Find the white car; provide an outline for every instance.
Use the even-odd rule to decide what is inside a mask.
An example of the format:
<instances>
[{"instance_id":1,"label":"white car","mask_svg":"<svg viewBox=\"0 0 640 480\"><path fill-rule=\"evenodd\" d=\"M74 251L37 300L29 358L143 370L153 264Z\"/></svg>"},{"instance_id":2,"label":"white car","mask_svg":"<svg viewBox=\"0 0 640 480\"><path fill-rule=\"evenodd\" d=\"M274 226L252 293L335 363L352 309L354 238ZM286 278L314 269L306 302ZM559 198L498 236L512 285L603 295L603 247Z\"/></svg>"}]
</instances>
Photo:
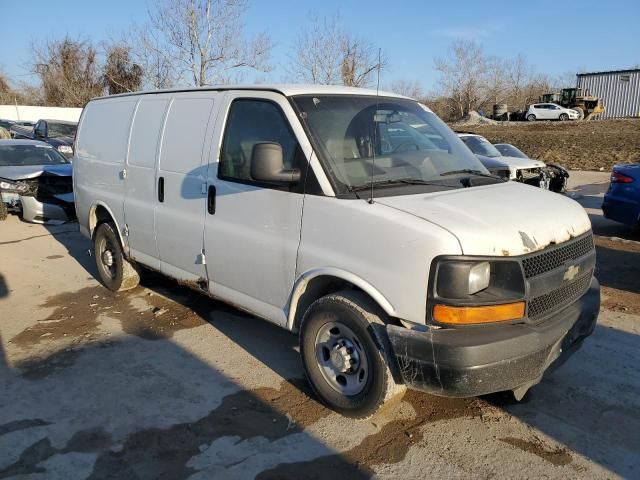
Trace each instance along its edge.
<instances>
[{"instance_id":1,"label":"white car","mask_svg":"<svg viewBox=\"0 0 640 480\"><path fill-rule=\"evenodd\" d=\"M76 139L73 177L80 230L91 239L99 279L113 291L136 287L141 265L161 272L193 288L298 333L303 367L313 390L324 403L347 416L366 417L408 386L443 396L466 397L511 389L519 400L553 362L569 355L594 329L599 308L599 286L594 277L595 253L590 221L582 206L568 198L493 177L454 133L427 107L406 97L363 89L335 86L261 85L131 93L94 99L83 110ZM238 363L238 375L252 366Z\"/></svg>"},{"instance_id":2,"label":"white car","mask_svg":"<svg viewBox=\"0 0 640 480\"><path fill-rule=\"evenodd\" d=\"M471 151L476 155L487 157L500 161L508 166L510 174L510 180L526 183L538 187L548 189L549 183L545 173L545 163L541 161L532 159L512 156L504 156L494 145L481 135L466 133L459 133L458 135Z\"/></svg>"},{"instance_id":3,"label":"white car","mask_svg":"<svg viewBox=\"0 0 640 480\"><path fill-rule=\"evenodd\" d=\"M575 110L569 109L553 103L539 103L530 105L525 117L528 121L545 120L558 120L562 121L573 120L578 120L580 116Z\"/></svg>"}]
</instances>

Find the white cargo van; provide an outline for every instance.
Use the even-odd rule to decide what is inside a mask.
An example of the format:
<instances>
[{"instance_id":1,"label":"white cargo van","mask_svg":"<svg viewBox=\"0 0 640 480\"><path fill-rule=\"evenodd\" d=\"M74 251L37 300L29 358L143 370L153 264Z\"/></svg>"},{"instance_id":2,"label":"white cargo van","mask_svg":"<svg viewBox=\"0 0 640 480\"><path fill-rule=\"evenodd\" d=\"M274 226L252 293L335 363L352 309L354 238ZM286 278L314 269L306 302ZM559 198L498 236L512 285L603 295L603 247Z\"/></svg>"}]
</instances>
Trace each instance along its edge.
<instances>
[{"instance_id":1,"label":"white cargo van","mask_svg":"<svg viewBox=\"0 0 640 480\"><path fill-rule=\"evenodd\" d=\"M87 103L80 120L73 164L77 214L82 232L92 239L100 280L114 292L137 286L139 267L154 269L299 334L301 355L308 379L321 401L348 416L367 416L405 386L444 396L472 396L511 389L519 399L553 363L557 365L593 331L599 307L599 286L594 277L595 253L589 218L575 201L540 189L492 177L460 139L424 105L397 95L353 88L292 85L212 88L137 93L98 98Z\"/></svg>"}]
</instances>

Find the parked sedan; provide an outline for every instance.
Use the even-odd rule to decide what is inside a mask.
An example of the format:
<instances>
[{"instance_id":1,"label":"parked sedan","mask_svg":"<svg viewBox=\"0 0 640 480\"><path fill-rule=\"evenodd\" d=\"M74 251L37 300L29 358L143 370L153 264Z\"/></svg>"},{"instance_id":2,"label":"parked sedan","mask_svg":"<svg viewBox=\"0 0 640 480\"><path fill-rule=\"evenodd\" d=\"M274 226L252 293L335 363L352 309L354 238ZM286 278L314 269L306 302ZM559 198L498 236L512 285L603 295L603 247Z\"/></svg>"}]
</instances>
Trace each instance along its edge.
<instances>
[{"instance_id":1,"label":"parked sedan","mask_svg":"<svg viewBox=\"0 0 640 480\"><path fill-rule=\"evenodd\" d=\"M609 188L605 195L602 209L605 217L634 227L640 226L640 163L632 164L615 165L612 171Z\"/></svg>"},{"instance_id":2,"label":"parked sedan","mask_svg":"<svg viewBox=\"0 0 640 480\"><path fill-rule=\"evenodd\" d=\"M496 176L500 178L505 181L508 181L510 177L510 170L508 165L502 162L497 159L481 155L476 155L483 165L491 174Z\"/></svg>"},{"instance_id":3,"label":"parked sedan","mask_svg":"<svg viewBox=\"0 0 640 480\"><path fill-rule=\"evenodd\" d=\"M576 110L569 109L553 103L539 103L530 105L525 117L528 121L545 120L561 120L559 121L575 120L579 120L579 114Z\"/></svg>"},{"instance_id":4,"label":"parked sedan","mask_svg":"<svg viewBox=\"0 0 640 480\"><path fill-rule=\"evenodd\" d=\"M546 172L549 184L549 190L559 193L563 192L565 190L569 173L567 169L559 165L550 163L546 163ZM527 159L531 158L512 144L503 143L495 144L494 145L499 152L505 157L513 157Z\"/></svg>"},{"instance_id":5,"label":"parked sedan","mask_svg":"<svg viewBox=\"0 0 640 480\"><path fill-rule=\"evenodd\" d=\"M498 161L507 166L509 170L509 179L542 188L548 188L548 180L546 177L544 162L539 161L526 158L506 156L502 155L499 150L485 138L480 135L467 133L458 133L458 135L471 151L483 161L481 157L488 157Z\"/></svg>"},{"instance_id":6,"label":"parked sedan","mask_svg":"<svg viewBox=\"0 0 640 480\"><path fill-rule=\"evenodd\" d=\"M52 146L43 142L30 140L0 140L0 219L6 215L7 211L13 211L21 214L24 220L37 223L61 223L75 219L75 212L72 181L72 167L69 161Z\"/></svg>"}]
</instances>

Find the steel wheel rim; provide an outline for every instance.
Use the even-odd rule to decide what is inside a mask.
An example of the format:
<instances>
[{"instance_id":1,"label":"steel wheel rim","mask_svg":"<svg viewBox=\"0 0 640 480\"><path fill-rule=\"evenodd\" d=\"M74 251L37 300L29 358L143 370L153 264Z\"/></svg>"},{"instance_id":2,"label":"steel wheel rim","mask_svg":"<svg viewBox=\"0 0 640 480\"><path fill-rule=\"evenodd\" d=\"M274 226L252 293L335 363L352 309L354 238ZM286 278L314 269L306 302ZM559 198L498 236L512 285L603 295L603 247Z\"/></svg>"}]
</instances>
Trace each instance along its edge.
<instances>
[{"instance_id":1,"label":"steel wheel rim","mask_svg":"<svg viewBox=\"0 0 640 480\"><path fill-rule=\"evenodd\" d=\"M323 377L332 389L345 396L353 396L363 392L369 376L369 361L362 342L358 336L347 326L339 322L328 322L320 327L315 339L315 352L316 362Z\"/></svg>"},{"instance_id":2,"label":"steel wheel rim","mask_svg":"<svg viewBox=\"0 0 640 480\"><path fill-rule=\"evenodd\" d=\"M112 244L108 239L103 237L98 244L98 250L95 255L100 259L100 263L104 272L112 279L115 278L117 272L114 249Z\"/></svg>"}]
</instances>

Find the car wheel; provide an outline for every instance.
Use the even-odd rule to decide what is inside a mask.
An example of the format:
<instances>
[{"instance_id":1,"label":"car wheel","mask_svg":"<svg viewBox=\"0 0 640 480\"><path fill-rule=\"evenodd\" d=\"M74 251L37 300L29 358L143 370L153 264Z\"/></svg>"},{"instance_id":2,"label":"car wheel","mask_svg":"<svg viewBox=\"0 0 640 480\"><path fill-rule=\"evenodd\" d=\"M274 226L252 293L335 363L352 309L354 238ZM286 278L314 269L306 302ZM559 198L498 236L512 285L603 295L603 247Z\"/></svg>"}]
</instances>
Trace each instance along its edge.
<instances>
[{"instance_id":1,"label":"car wheel","mask_svg":"<svg viewBox=\"0 0 640 480\"><path fill-rule=\"evenodd\" d=\"M567 121L569 119L568 114L564 113L562 113L561 115L560 113L559 120L562 121Z\"/></svg>"},{"instance_id":2,"label":"car wheel","mask_svg":"<svg viewBox=\"0 0 640 480\"><path fill-rule=\"evenodd\" d=\"M102 223L97 227L93 237L93 251L100 280L108 289L115 292L127 290L137 286L140 279L139 274L134 265L125 258L119 238L116 232L116 226L112 223Z\"/></svg>"},{"instance_id":3,"label":"car wheel","mask_svg":"<svg viewBox=\"0 0 640 480\"><path fill-rule=\"evenodd\" d=\"M536 121L536 116L534 114L530 114L526 117L529 122L531 122Z\"/></svg>"},{"instance_id":4,"label":"car wheel","mask_svg":"<svg viewBox=\"0 0 640 480\"><path fill-rule=\"evenodd\" d=\"M0 221L5 221L8 215L8 208L2 197L2 195L0 192Z\"/></svg>"},{"instance_id":5,"label":"car wheel","mask_svg":"<svg viewBox=\"0 0 640 480\"><path fill-rule=\"evenodd\" d=\"M390 351L382 319L385 315L361 292L345 291L323 297L313 303L305 313L300 329L300 351L306 376L316 394L327 406L348 417L365 418L373 414L389 399L405 391L406 386L396 384L389 366Z\"/></svg>"}]
</instances>

